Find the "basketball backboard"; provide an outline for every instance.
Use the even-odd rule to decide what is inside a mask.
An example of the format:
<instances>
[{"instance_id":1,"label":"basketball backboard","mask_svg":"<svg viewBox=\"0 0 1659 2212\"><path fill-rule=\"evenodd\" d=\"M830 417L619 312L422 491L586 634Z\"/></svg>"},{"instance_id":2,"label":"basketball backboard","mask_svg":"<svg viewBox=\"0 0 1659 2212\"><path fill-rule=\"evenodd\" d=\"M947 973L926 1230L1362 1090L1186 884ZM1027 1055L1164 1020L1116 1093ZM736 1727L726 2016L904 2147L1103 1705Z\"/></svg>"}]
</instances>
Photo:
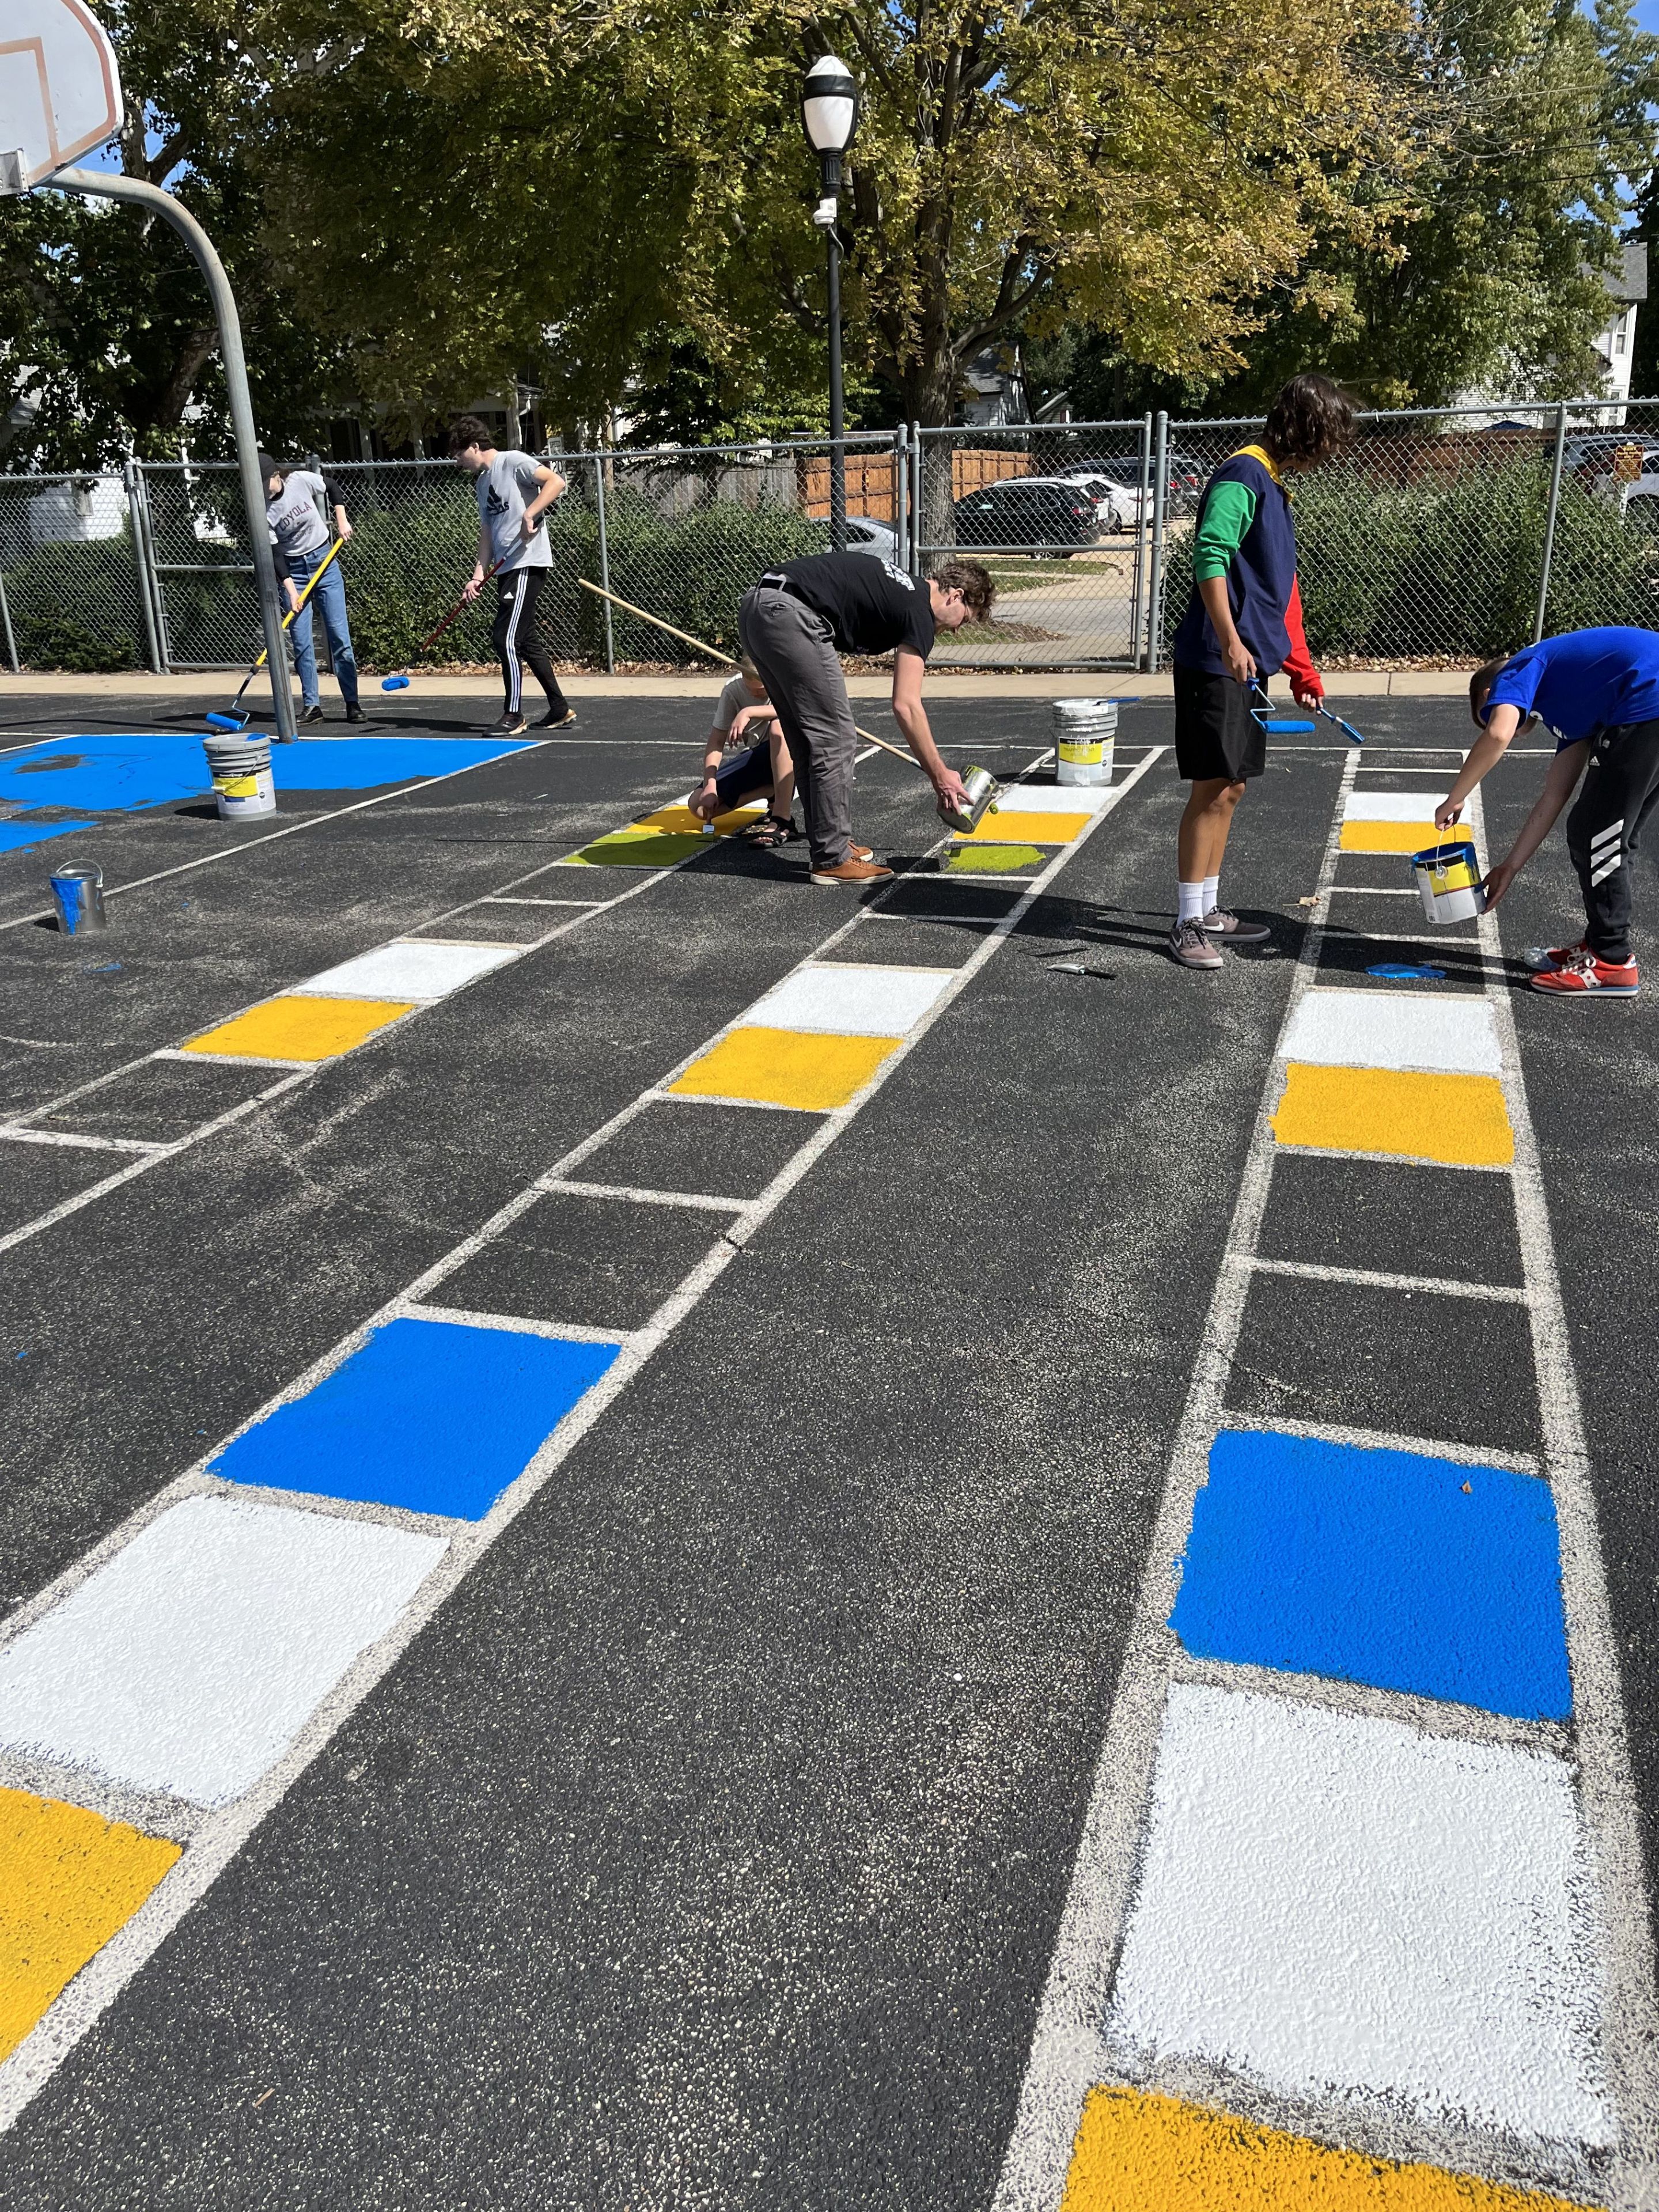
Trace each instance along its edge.
<instances>
[{"instance_id":1,"label":"basketball backboard","mask_svg":"<svg viewBox=\"0 0 1659 2212\"><path fill-rule=\"evenodd\" d=\"M123 109L115 55L104 30L82 0L5 0L0 6L0 191L18 192L46 179L119 131Z\"/></svg>"}]
</instances>

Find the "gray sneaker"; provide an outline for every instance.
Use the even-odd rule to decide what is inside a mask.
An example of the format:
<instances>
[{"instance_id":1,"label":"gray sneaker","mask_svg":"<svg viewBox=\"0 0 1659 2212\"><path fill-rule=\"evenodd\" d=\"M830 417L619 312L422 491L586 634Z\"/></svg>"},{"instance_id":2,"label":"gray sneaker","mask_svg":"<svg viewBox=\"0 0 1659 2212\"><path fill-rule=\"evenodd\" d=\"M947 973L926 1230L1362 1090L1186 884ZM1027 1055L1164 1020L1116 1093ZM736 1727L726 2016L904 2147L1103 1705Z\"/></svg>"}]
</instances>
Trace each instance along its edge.
<instances>
[{"instance_id":1,"label":"gray sneaker","mask_svg":"<svg viewBox=\"0 0 1659 2212\"><path fill-rule=\"evenodd\" d=\"M1206 935L1220 937L1233 944L1257 943L1267 939L1271 933L1267 927L1243 921L1232 912L1212 908L1199 925Z\"/></svg>"},{"instance_id":2,"label":"gray sneaker","mask_svg":"<svg viewBox=\"0 0 1659 2212\"><path fill-rule=\"evenodd\" d=\"M1170 952L1176 962L1188 968L1216 969L1225 965L1224 956L1206 934L1204 926L1196 919L1176 923L1170 933L1168 941Z\"/></svg>"}]
</instances>

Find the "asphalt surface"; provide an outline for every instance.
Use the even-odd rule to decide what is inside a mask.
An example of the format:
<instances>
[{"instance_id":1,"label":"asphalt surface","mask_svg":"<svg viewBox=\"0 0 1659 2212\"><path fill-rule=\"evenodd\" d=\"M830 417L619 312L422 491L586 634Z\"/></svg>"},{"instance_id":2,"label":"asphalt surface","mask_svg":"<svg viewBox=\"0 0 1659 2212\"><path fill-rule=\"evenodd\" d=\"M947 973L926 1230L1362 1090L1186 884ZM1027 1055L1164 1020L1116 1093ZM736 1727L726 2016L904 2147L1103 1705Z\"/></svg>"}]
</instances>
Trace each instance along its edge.
<instances>
[{"instance_id":1,"label":"asphalt surface","mask_svg":"<svg viewBox=\"0 0 1659 2212\"><path fill-rule=\"evenodd\" d=\"M1335 748L1280 749L1240 813L1224 889L1272 939L1216 976L1178 970L1163 951L1182 795L1166 754L601 1418L0 2141L0 2193L17 2212L136 2206L648 2208L983 2206L990 2202L1176 1425L1314 887L1342 761ZM321 1071L211 1139L0 1255L0 1596L20 1602L727 1021L847 918L791 858L719 849ZM95 854L118 885L208 854L212 864L115 896L93 951L24 920L52 848L0 861L0 1106L15 1114L519 878L679 793L696 757L689 703L591 702L574 736L344 813L339 793L284 811L301 834L239 852L238 832L173 806L100 826ZM1528 994L1516 1013L1593 1458L1639 1784L1658 1808L1656 1545L1646 1318L1659 1300L1659 1003L1559 1006ZM1520 1311L1262 1277L1234 1375L1237 1410L1528 1448L1538 1425L1492 1339ZM717 1230L718 1216L544 1199L441 1295L448 1304L617 1328L635 1327ZM752 1195L815 1124L809 1116L657 1103L581 1167L586 1181ZM1282 1164L1262 1249L1397 1265L1388 1174L1315 1158ZM1010 889L917 878L837 957L957 968ZM88 1133L175 1134L250 1094L251 1071L151 1061L53 1125ZM1046 707L939 708L951 757L1004 770L1046 742ZM933 818L915 779L879 757L860 769L858 827L883 852L921 854ZM1558 836L1502 910L1506 948L1577 935L1577 896ZM112 1156L11 1143L2 1231L109 1170ZM1518 1267L1501 1194L1446 1173L1448 1245ZM1375 703L1364 726L1389 744L1460 742L1455 702ZM1495 852L1525 813L1546 763L1518 758L1489 786ZM1125 710L1119 759L1133 765L1171 714ZM1328 939L1334 970L1430 955ZM561 872L555 896L611 897L621 871ZM1051 973L1036 956L1081 939L1092 974ZM1357 927L1410 930L1391 899Z\"/></svg>"}]
</instances>

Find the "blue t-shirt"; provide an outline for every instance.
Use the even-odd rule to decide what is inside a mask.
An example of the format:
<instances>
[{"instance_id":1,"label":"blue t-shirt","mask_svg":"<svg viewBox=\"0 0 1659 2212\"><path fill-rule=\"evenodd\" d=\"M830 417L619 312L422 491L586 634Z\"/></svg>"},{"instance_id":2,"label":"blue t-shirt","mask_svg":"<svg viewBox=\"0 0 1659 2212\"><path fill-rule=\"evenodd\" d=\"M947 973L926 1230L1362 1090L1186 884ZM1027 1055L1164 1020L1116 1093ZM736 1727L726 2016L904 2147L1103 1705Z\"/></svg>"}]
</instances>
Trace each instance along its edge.
<instances>
[{"instance_id":1,"label":"blue t-shirt","mask_svg":"<svg viewBox=\"0 0 1659 2212\"><path fill-rule=\"evenodd\" d=\"M1578 630L1548 639L1514 654L1499 672L1481 714L1483 723L1496 705L1512 704L1525 716L1534 712L1558 736L1558 749L1605 731L1659 719L1659 633L1635 627L1603 627Z\"/></svg>"}]
</instances>

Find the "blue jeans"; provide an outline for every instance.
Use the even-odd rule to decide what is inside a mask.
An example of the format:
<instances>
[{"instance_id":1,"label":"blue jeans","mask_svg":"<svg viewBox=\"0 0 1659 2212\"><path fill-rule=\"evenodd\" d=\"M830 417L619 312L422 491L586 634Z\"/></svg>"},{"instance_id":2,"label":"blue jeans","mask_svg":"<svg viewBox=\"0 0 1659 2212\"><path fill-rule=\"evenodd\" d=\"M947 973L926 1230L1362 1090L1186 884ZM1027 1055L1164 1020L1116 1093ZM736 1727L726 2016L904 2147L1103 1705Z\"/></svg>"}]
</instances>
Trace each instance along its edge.
<instances>
[{"instance_id":1,"label":"blue jeans","mask_svg":"<svg viewBox=\"0 0 1659 2212\"><path fill-rule=\"evenodd\" d=\"M343 581L337 556L290 628L294 659L301 681L304 704L307 708L319 702L319 681L313 633L313 609L319 607L342 696L348 704L356 704L358 695L357 672L349 626ZM309 554L289 556L289 566L296 589L302 593L328 554L326 545Z\"/></svg>"}]
</instances>

